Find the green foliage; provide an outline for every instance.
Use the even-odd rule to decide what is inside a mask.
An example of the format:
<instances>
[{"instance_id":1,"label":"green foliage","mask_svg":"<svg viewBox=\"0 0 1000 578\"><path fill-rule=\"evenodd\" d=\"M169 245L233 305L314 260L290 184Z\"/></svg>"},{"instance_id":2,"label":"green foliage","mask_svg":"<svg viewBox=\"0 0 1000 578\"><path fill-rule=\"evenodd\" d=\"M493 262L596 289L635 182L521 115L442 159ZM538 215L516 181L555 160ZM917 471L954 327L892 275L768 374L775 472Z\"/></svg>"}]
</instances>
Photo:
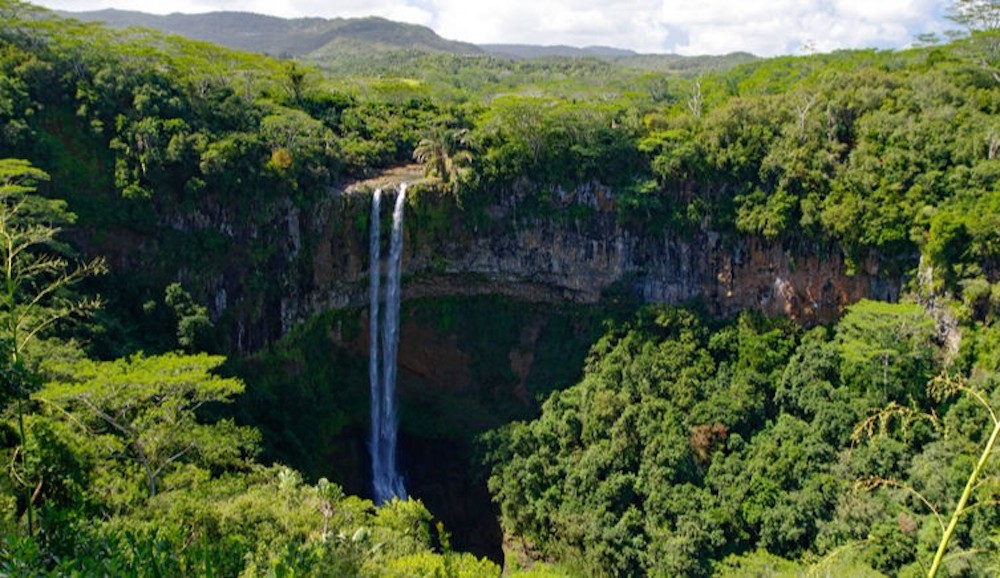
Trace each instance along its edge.
<instances>
[{"instance_id":1,"label":"green foliage","mask_svg":"<svg viewBox=\"0 0 1000 578\"><path fill-rule=\"evenodd\" d=\"M981 427L986 412L971 398L954 403L925 393L925 385L939 369L941 351L934 322L921 306L863 301L853 306L833 329L817 328L802 335L786 323L744 315L732 323L710 330L689 313L648 308L634 322L611 329L593 348L582 382L548 397L537 420L512 424L485 437L492 474L488 482L506 531L527 541L543 556L574 566L581 575L809 575L814 572L851 575L905 574L930 561L941 534L934 504L945 505L960 495L975 453L987 434ZM990 477L957 530L959 556L949 562L951 569L985 576L990 566L974 552L994 552L989 527L997 513L992 498L994 463L980 472ZM986 342L969 357L981 372L995 360ZM980 373L995 397L995 374Z\"/></svg>"},{"instance_id":2,"label":"green foliage","mask_svg":"<svg viewBox=\"0 0 1000 578\"><path fill-rule=\"evenodd\" d=\"M989 73L996 82L1000 82L1000 23L1000 6L995 0L954 0L950 6L949 18L962 25L970 33L970 37L967 48L971 60L983 71Z\"/></svg>"},{"instance_id":3,"label":"green foliage","mask_svg":"<svg viewBox=\"0 0 1000 578\"><path fill-rule=\"evenodd\" d=\"M370 502L345 495L339 487L322 478L316 485L304 484L301 474L282 466L263 467L252 460L259 434L230 421L205 418L210 405L230 402L244 390L241 381L212 374L223 358L169 354L108 362L80 361L69 365L49 364L53 380L33 396L37 410L30 415L32 476L39 480L35 498L40 505L41 539L37 543L6 532L0 547L0 568L23 575L204 575L399 576L421 571L422 575L499 576L500 569L489 561L449 551L443 528L433 532L431 515L419 501L394 501L376 510ZM3 529L11 527L8 504L3 501ZM9 488L10 478L2 477L0 489Z\"/></svg>"},{"instance_id":4,"label":"green foliage","mask_svg":"<svg viewBox=\"0 0 1000 578\"><path fill-rule=\"evenodd\" d=\"M936 373L935 346L936 328L933 320L922 307L916 304L891 304L864 300L852 306L838 325L837 336L843 361L842 374L844 381L865 395L873 398L877 405L884 405L892 401L905 404L911 399L922 397L927 382Z\"/></svg>"},{"instance_id":5,"label":"green foliage","mask_svg":"<svg viewBox=\"0 0 1000 578\"><path fill-rule=\"evenodd\" d=\"M931 267L934 289L961 293L965 282L982 278L984 270L992 270L1000 257L1000 241L997 237L1000 226L997 216L1000 212L1000 194L996 190L973 195L964 195L933 214L922 251ZM975 187L983 185L969 183ZM996 188L996 180L991 185Z\"/></svg>"},{"instance_id":6,"label":"green foliage","mask_svg":"<svg viewBox=\"0 0 1000 578\"><path fill-rule=\"evenodd\" d=\"M317 318L298 328L281 342L250 357L231 360L226 371L238 376L248 384L247 394L236 401L233 414L242 422L255 424L261 431L263 438L263 458L269 461L281 460L312 478L327 476L337 479L346 479L351 462L342 438L351 427L361 427L368 412L367 360L331 341L331 332L338 332L347 342L359 336L358 320L347 315L330 315Z\"/></svg>"},{"instance_id":7,"label":"green foliage","mask_svg":"<svg viewBox=\"0 0 1000 578\"><path fill-rule=\"evenodd\" d=\"M132 284L113 295L130 314L109 313L107 324L122 323L120 351L159 347L170 333L136 312L178 278L200 300L220 277L238 275L248 291L215 321L225 331L240 317L260 311L276 298L265 267L276 266L274 224L289 200L303 208L345 178L367 177L418 156L427 168L427 186L459 196L447 222L486 223L488 206L515 204L510 218L565 214L584 223L593 215L592 206L572 201L574 189L611 187L605 203L630 227L688 231L696 228L842 252L852 271L873 267L875 255L883 272L902 273L915 269L918 248L928 257L940 286L958 294L965 280L991 276L998 266L995 208L998 95L970 48L990 35L977 2L956 4L956 17L975 30L971 38L931 49L892 53L864 51L759 60L702 74L697 80L642 71L650 58L559 58L520 60L379 50L368 59L336 51L325 72L301 63L273 60L143 30L117 32L63 20L43 10L10 2L4 26L0 118L10 149L47 169L59 182L79 184L82 191L67 193L98 250L127 234L139 235L130 256ZM227 242L241 249L224 252Z\"/></svg>"},{"instance_id":8,"label":"green foliage","mask_svg":"<svg viewBox=\"0 0 1000 578\"><path fill-rule=\"evenodd\" d=\"M637 163L635 110L627 104L600 105L536 97L505 97L495 99L478 123L472 139L485 151L480 156L480 177L488 188L509 187L525 175L531 175L537 186L571 186L585 184L592 180L617 185L627 183L642 169Z\"/></svg>"},{"instance_id":9,"label":"green foliage","mask_svg":"<svg viewBox=\"0 0 1000 578\"><path fill-rule=\"evenodd\" d=\"M57 323L72 316L86 313L99 305L99 301L84 299L72 292L73 286L88 276L103 272L103 261L99 259L75 266L67 258L71 251L59 238L61 227L75 221L75 215L67 210L65 201L45 198L35 193L39 182L49 179L47 174L21 159L0 159L0 259L3 263L4 289L0 298L0 316L2 320L2 337L6 360L15 366L24 362L28 344L41 337Z\"/></svg>"},{"instance_id":10,"label":"green foliage","mask_svg":"<svg viewBox=\"0 0 1000 578\"><path fill-rule=\"evenodd\" d=\"M69 421L67 425L81 439L76 443L83 446L85 439L95 452L108 452L118 458L100 473L101 482L95 482L93 490L111 505L128 506L135 498L129 488L141 484L149 497L211 471L239 466L247 455L251 455L258 440L256 432L227 421L208 424L200 422L196 413L204 404L229 402L243 390L243 384L234 379L221 378L210 374L222 361L221 357L167 355L153 357L136 356L131 359L97 363L87 360L67 367L53 366L48 370L62 377L37 393L35 398Z\"/></svg>"},{"instance_id":11,"label":"green foliage","mask_svg":"<svg viewBox=\"0 0 1000 578\"><path fill-rule=\"evenodd\" d=\"M468 129L454 129L442 124L426 130L413 153L414 159L424 165L424 173L433 185L457 196L462 181L469 179L470 172L469 167L473 158L468 149Z\"/></svg>"},{"instance_id":12,"label":"green foliage","mask_svg":"<svg viewBox=\"0 0 1000 578\"><path fill-rule=\"evenodd\" d=\"M721 578L748 576L775 578L782 576L797 576L802 570L797 564L770 553L765 550L758 550L751 553L738 556L734 555L726 558L715 567L715 575Z\"/></svg>"},{"instance_id":13,"label":"green foliage","mask_svg":"<svg viewBox=\"0 0 1000 578\"><path fill-rule=\"evenodd\" d=\"M67 210L65 201L45 198L35 193L38 183L47 179L47 174L21 159L0 159L0 260L2 264L3 289L0 300L0 411L11 401L16 400L19 444L9 467L11 476L21 487L29 537L34 533L34 496L32 488L36 482L38 471L31 467L24 415L24 401L38 383L33 370L39 359L29 347L53 331L56 324L87 313L99 306L99 300L88 300L75 293L74 286L86 277L103 272L103 260L99 259L75 266L71 265L66 256L71 251L58 237L60 226L74 222L75 215Z\"/></svg>"},{"instance_id":14,"label":"green foliage","mask_svg":"<svg viewBox=\"0 0 1000 578\"><path fill-rule=\"evenodd\" d=\"M860 560L855 548L835 552L823 559L808 565L787 560L763 550L757 550L751 553L728 557L714 568L715 576L722 578L735 578L745 576L752 576L760 578L797 578L805 576L849 576L863 578L879 578L885 575L875 570Z\"/></svg>"},{"instance_id":15,"label":"green foliage","mask_svg":"<svg viewBox=\"0 0 1000 578\"><path fill-rule=\"evenodd\" d=\"M110 519L85 530L77 542L78 556L62 564L62 571L113 572L148 575L331 576L400 576L421 568L432 572L445 567L460 576L498 576L500 570L491 562L460 554L435 552L424 523L431 516L419 502L392 504L376 510L370 502L343 495L338 487L322 480L315 486L304 484L297 473L287 468L255 466L244 474L226 476L161 495L144 509ZM400 527L400 515L409 520ZM405 508L406 514L392 513Z\"/></svg>"},{"instance_id":16,"label":"green foliage","mask_svg":"<svg viewBox=\"0 0 1000 578\"><path fill-rule=\"evenodd\" d=\"M820 438L820 434L807 422L785 414L779 417L775 424L751 439L744 451L736 452L713 464L709 482L726 501L723 508L741 510L742 518L757 545L773 552L796 555L813 543L819 522L827 517L842 483L833 474L834 448Z\"/></svg>"},{"instance_id":17,"label":"green foliage","mask_svg":"<svg viewBox=\"0 0 1000 578\"><path fill-rule=\"evenodd\" d=\"M286 341L226 368L249 383L231 411L217 405L235 400L243 385L214 373L220 358L136 355L108 363L82 359L56 322L90 307L71 286L99 264L74 269L60 227L92 254L107 253L121 269L106 284L112 305L85 333L108 358L139 349L253 348L276 336L266 324L289 285L300 286L316 250L309 219L288 216L322 208L348 248L358 237L349 203L327 203L329 188L417 159L426 169L425 187L451 196L414 195L424 233L440 241L456 231L504 230L526 219L566 219L586 228L597 213L614 212L625 231L719 232L722 247L742 236L844 256L850 270L931 278L921 293L937 306L934 319L917 305L860 302L834 327L803 332L784 321L745 315L716 325L685 311L652 308L596 337L603 315L539 311L495 298L412 303L406 313L457 344L468 358L470 389L465 397L424 391L414 374L402 416L404 432L431 437L461 437L533 415L532 397L546 397L537 419L508 425L485 435L491 487L508 534L568 571L591 575L828 574L913 574L939 543L937 518L963 490L989 412L969 400L929 398L925 383L950 361L937 331L951 328L941 298L951 298L965 337L951 367L995 405L1000 346L997 46L993 2L955 2L952 15L970 34L950 44L901 52L856 51L755 61L691 79L649 71L650 59L509 59L406 53L384 47L365 60L335 46L324 70L139 30L117 32L65 20L22 2L0 0L0 148L27 161L0 160L1 231L21 272L6 275L4 344L15 355L0 368L0 407L19 398L17 421L7 408L0 434L7 467L0 482L0 573L104 575L498 575L492 564L454 553L422 504L402 501L377 509L327 483L307 484L294 471L252 462L258 442L269 460L291 461L311 479L358 470L358 452L341 442L366 419L364 358L351 350L360 333L356 311L326 315L296 329ZM986 465L969 513L953 526L950 572L987 575L997 536L995 464ZM20 528L37 504L43 532L31 538ZM28 401L39 359L50 383ZM211 340L209 307L212 317L233 344ZM601 190L601 201L579 201L573 193ZM530 372L511 363L530 348ZM301 243L285 239L292 225L303 227ZM49 196L47 174L58 189L65 202Z\"/></svg>"},{"instance_id":18,"label":"green foliage","mask_svg":"<svg viewBox=\"0 0 1000 578\"><path fill-rule=\"evenodd\" d=\"M166 287L164 300L167 306L172 309L177 319L177 344L189 352L203 347L206 337L206 332L212 328L212 323L205 307L194 302L189 293L183 289L179 283L172 283Z\"/></svg>"},{"instance_id":19,"label":"green foliage","mask_svg":"<svg viewBox=\"0 0 1000 578\"><path fill-rule=\"evenodd\" d=\"M721 500L706 483L706 468L740 437L731 431L748 427L747 413L765 412L766 397L754 400L755 388L772 386L791 348L767 342L775 337L788 338L782 330L744 318L734 327L731 342L709 345L706 329L696 317L682 310L647 310L636 322L611 332L594 346L583 382L548 398L537 421L513 424L486 437L493 472L489 483L508 531L525 536L548 554L578 560L589 575L705 574L705 553L724 546L728 536L735 538L745 525L760 526L759 514L742 514L743 522L725 518ZM755 486L739 482L724 484L718 491L732 494ZM823 497L817 506L801 510L806 517L822 511ZM751 497L732 495L733 504L753 502ZM748 467L733 462L733 470L745 474ZM768 463L773 457L755 456L754 463ZM801 471L788 475L797 482Z\"/></svg>"}]
</instances>

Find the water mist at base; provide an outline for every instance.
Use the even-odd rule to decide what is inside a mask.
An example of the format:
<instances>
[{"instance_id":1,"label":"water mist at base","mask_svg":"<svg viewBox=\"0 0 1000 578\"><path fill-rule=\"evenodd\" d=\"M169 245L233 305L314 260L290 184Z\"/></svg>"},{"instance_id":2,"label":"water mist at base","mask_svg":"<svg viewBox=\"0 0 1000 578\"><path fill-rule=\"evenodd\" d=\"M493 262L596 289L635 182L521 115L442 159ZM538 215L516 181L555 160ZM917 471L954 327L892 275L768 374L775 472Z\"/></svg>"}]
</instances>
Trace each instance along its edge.
<instances>
[{"instance_id":1,"label":"water mist at base","mask_svg":"<svg viewBox=\"0 0 1000 578\"><path fill-rule=\"evenodd\" d=\"M370 244L370 340L369 375L371 391L371 428L369 446L372 462L374 498L377 505L395 497L406 498L402 477L397 471L396 452L398 432L398 418L395 398L400 298L400 277L403 235L403 220L406 185L401 183L394 205L385 283L384 308L380 307L383 296L381 292L380 211L382 191L377 189L372 198Z\"/></svg>"}]
</instances>

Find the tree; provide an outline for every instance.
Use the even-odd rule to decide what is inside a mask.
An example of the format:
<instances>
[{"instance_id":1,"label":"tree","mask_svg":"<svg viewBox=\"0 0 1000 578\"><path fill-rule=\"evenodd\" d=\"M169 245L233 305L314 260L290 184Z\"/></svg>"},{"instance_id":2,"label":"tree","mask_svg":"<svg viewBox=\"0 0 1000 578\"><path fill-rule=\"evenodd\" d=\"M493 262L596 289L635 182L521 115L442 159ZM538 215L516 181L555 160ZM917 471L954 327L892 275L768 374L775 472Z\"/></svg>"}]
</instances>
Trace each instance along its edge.
<instances>
[{"instance_id":1,"label":"tree","mask_svg":"<svg viewBox=\"0 0 1000 578\"><path fill-rule=\"evenodd\" d=\"M206 307L195 302L189 293L176 281L165 288L165 303L173 310L177 320L177 342L185 351L192 352L204 346L207 340L206 334L212 329L213 325Z\"/></svg>"},{"instance_id":2,"label":"tree","mask_svg":"<svg viewBox=\"0 0 1000 578\"><path fill-rule=\"evenodd\" d=\"M979 66L989 73L996 82L1000 83L1000 0L954 0L950 8L948 17L966 28L972 34L972 42L973 58Z\"/></svg>"},{"instance_id":3,"label":"tree","mask_svg":"<svg viewBox=\"0 0 1000 578\"><path fill-rule=\"evenodd\" d=\"M28 345L58 322L74 315L89 312L100 305L99 300L83 298L67 290L84 278L103 272L105 267L102 259L74 265L69 260L70 249L57 239L62 226L74 222L76 216L67 210L65 201L46 198L33 194L38 183L48 179L48 175L26 161L17 159L0 159L0 257L3 269L3 286L0 295L0 313L2 317L3 343L12 366L24 363L23 356Z\"/></svg>"},{"instance_id":4,"label":"tree","mask_svg":"<svg viewBox=\"0 0 1000 578\"><path fill-rule=\"evenodd\" d=\"M995 32L1000 30L1000 0L954 0L949 10L948 18L966 27L971 31L978 31Z\"/></svg>"},{"instance_id":5,"label":"tree","mask_svg":"<svg viewBox=\"0 0 1000 578\"><path fill-rule=\"evenodd\" d=\"M4 355L2 379L0 383L0 408L12 398L16 399L22 470L26 463L23 401L35 382L25 358L29 344L61 321L76 315L86 314L101 305L99 300L83 298L70 290L81 280L104 271L104 262L99 259L73 266L67 257L69 248L56 239L62 225L73 223L75 216L67 210L65 201L45 198L34 194L37 184L48 179L48 175L25 160L15 159L0 159L0 257L2 261L3 285L0 289L0 338ZM29 533L33 533L31 476L23 470L16 476L24 486Z\"/></svg>"},{"instance_id":6,"label":"tree","mask_svg":"<svg viewBox=\"0 0 1000 578\"><path fill-rule=\"evenodd\" d=\"M923 394L923 387L936 369L934 341L936 328L933 320L920 305L909 303L892 304L867 300L863 300L851 306L837 328L837 339L842 360L841 372L844 382L876 401L873 405L882 405L890 401L904 403Z\"/></svg>"},{"instance_id":7,"label":"tree","mask_svg":"<svg viewBox=\"0 0 1000 578\"><path fill-rule=\"evenodd\" d=\"M254 453L259 436L255 430L235 425L230 419L210 423L199 417L199 410L207 404L229 403L245 389L243 383L233 378L224 378L212 373L223 361L222 357L203 354L189 356L172 353L153 357L139 355L110 362L80 361L68 366L52 368L60 377L36 394L36 398L70 421L79 435L100 447L100 455L112 457L106 467L115 473L103 479L115 481L132 479L136 470L130 465L137 465L145 483L147 496L151 497L178 480L197 476L198 471L218 470L243 465L245 456Z\"/></svg>"},{"instance_id":8,"label":"tree","mask_svg":"<svg viewBox=\"0 0 1000 578\"><path fill-rule=\"evenodd\" d=\"M452 129L445 125L437 125L426 130L413 153L413 158L424 165L425 176L456 195L461 178L468 172L467 166L472 162L472 154L467 150L468 144L468 131L464 129Z\"/></svg>"},{"instance_id":9,"label":"tree","mask_svg":"<svg viewBox=\"0 0 1000 578\"><path fill-rule=\"evenodd\" d=\"M703 112L704 98L702 91L702 86L701 79L697 78L692 85L691 91L686 104L693 117L697 120L701 120Z\"/></svg>"},{"instance_id":10,"label":"tree","mask_svg":"<svg viewBox=\"0 0 1000 578\"><path fill-rule=\"evenodd\" d=\"M272 151L272 166L283 170L290 168L291 164L283 165L275 161L274 154L280 151L289 156L301 166L315 165L319 168L332 149L333 133L319 121L299 110L282 108L261 120L260 133Z\"/></svg>"}]
</instances>

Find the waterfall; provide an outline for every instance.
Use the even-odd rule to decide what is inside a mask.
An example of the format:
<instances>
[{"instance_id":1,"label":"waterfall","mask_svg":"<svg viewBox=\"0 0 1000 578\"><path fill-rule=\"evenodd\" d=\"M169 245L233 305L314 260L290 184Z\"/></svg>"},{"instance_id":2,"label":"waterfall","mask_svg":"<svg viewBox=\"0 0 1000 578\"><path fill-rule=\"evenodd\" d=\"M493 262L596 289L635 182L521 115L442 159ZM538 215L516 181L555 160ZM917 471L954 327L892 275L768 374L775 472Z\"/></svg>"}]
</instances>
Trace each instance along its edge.
<instances>
[{"instance_id":1,"label":"waterfall","mask_svg":"<svg viewBox=\"0 0 1000 578\"><path fill-rule=\"evenodd\" d=\"M400 283L406 184L401 184L394 205L385 283L384 308L380 308L381 293L380 214L382 189L375 190L372 201L370 243L370 347L369 374L371 390L371 428L370 451L372 458L374 497L376 503L380 504L394 497L406 498L405 488L396 466L396 452L398 421L395 400L400 298Z\"/></svg>"},{"instance_id":2,"label":"waterfall","mask_svg":"<svg viewBox=\"0 0 1000 578\"><path fill-rule=\"evenodd\" d=\"M380 481L384 478L383 465L380 459L382 415L381 403L380 360L379 350L380 282L381 275L380 234L380 221L381 189L375 189L372 200L370 227L370 312L369 369L371 426L369 446L372 459L373 477L376 501L381 502L382 497L379 493Z\"/></svg>"}]
</instances>

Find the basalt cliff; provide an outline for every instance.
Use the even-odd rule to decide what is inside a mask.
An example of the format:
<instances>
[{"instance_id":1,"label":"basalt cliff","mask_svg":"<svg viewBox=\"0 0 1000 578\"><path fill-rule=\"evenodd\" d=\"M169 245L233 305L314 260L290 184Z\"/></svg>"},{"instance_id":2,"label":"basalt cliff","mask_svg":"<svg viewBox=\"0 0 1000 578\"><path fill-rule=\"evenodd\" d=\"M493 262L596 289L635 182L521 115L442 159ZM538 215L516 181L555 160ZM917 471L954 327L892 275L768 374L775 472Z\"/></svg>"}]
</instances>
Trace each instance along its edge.
<instances>
[{"instance_id":1,"label":"basalt cliff","mask_svg":"<svg viewBox=\"0 0 1000 578\"><path fill-rule=\"evenodd\" d=\"M681 231L622 222L615 210L615 192L597 183L557 194L547 214L523 209L524 193L507 193L475 215L448 200L417 195L409 206L403 262L403 299L500 294L523 302L597 304L603 299L626 298L645 303L680 304L699 302L713 315L728 317L744 310L788 316L806 325L833 321L845 307L862 298L896 300L901 290L901 277L884 273L878 256L872 253L851 272L838 248L813 242L768 242L759 237L721 233L706 227ZM329 191L319 202L304 208L285 203L272 207L266 222L239 229L227 221L224 211L214 216L188 215L176 224L180 227L218 227L237 245L267 237L277 248L266 265L269 290L254 296L256 307L247 307L239 300L248 294L247 277L260 274L251 266L220 272L207 285L213 316L229 320L232 349L247 352L274 340L313 315L331 310L364 308L369 271L365 217L373 186L391 187L405 178L420 178L405 173Z\"/></svg>"}]
</instances>

